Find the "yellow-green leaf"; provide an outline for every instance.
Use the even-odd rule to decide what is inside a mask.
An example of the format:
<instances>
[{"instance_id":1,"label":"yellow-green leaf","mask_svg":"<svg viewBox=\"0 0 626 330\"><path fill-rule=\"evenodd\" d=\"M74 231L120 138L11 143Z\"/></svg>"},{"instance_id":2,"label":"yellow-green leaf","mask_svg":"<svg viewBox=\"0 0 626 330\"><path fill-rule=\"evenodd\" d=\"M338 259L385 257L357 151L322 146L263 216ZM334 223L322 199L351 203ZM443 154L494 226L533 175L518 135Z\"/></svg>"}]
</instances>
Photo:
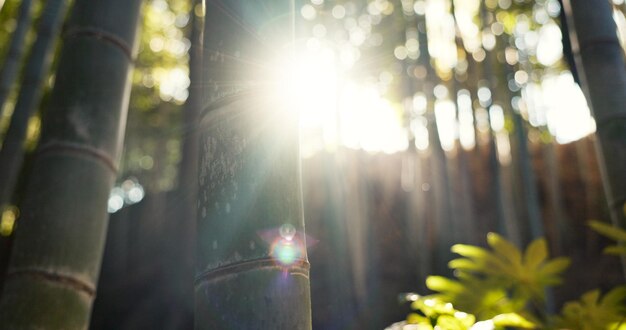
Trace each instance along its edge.
<instances>
[{"instance_id":1,"label":"yellow-green leaf","mask_svg":"<svg viewBox=\"0 0 626 330\"><path fill-rule=\"evenodd\" d=\"M452 269L457 269L469 271L479 271L483 269L484 267L469 259L465 258L461 258L452 260L448 263L448 267Z\"/></svg>"},{"instance_id":2,"label":"yellow-green leaf","mask_svg":"<svg viewBox=\"0 0 626 330\"><path fill-rule=\"evenodd\" d=\"M485 258L489 255L488 251L482 248L476 246L461 244L456 244L451 247L451 251L465 257L478 259Z\"/></svg>"},{"instance_id":3,"label":"yellow-green leaf","mask_svg":"<svg viewBox=\"0 0 626 330\"><path fill-rule=\"evenodd\" d=\"M438 325L441 329L452 330L466 330L467 328L463 323L462 321L452 316L448 315L442 315L438 317L437 322L437 327Z\"/></svg>"},{"instance_id":4,"label":"yellow-green leaf","mask_svg":"<svg viewBox=\"0 0 626 330\"><path fill-rule=\"evenodd\" d=\"M536 269L539 265L547 259L548 255L547 243L545 238L541 238L534 241L529 245L525 252L524 257L524 265L527 270L532 271Z\"/></svg>"},{"instance_id":5,"label":"yellow-green leaf","mask_svg":"<svg viewBox=\"0 0 626 330\"><path fill-rule=\"evenodd\" d=\"M616 227L596 220L591 220L593 221L589 221L589 225L592 229L601 234L607 237L617 241L626 241L626 231Z\"/></svg>"},{"instance_id":6,"label":"yellow-green leaf","mask_svg":"<svg viewBox=\"0 0 626 330\"><path fill-rule=\"evenodd\" d=\"M598 289L587 292L581 296L581 300L585 305L590 306L596 305L601 294Z\"/></svg>"},{"instance_id":7,"label":"yellow-green leaf","mask_svg":"<svg viewBox=\"0 0 626 330\"><path fill-rule=\"evenodd\" d=\"M496 316L492 319L495 326L500 327L512 327L526 329L534 329L538 326L516 313L507 313L505 314L501 314Z\"/></svg>"},{"instance_id":8,"label":"yellow-green leaf","mask_svg":"<svg viewBox=\"0 0 626 330\"><path fill-rule=\"evenodd\" d=\"M626 286L622 285L614 288L604 295L601 300L601 305L606 308L619 305L621 303L623 303L626 298Z\"/></svg>"},{"instance_id":9,"label":"yellow-green leaf","mask_svg":"<svg viewBox=\"0 0 626 330\"><path fill-rule=\"evenodd\" d=\"M496 253L511 263L512 266L518 269L522 269L522 256L520 250L511 243L505 239L501 236L495 233L489 233L487 236L488 243Z\"/></svg>"},{"instance_id":10,"label":"yellow-green leaf","mask_svg":"<svg viewBox=\"0 0 626 330\"><path fill-rule=\"evenodd\" d=\"M410 313L407 317L407 323L410 324L422 324L424 323L429 324L430 320L427 318L423 316L416 313Z\"/></svg>"},{"instance_id":11,"label":"yellow-green leaf","mask_svg":"<svg viewBox=\"0 0 626 330\"><path fill-rule=\"evenodd\" d=\"M603 253L607 254L616 255L626 255L626 246L622 246L612 245L614 246L609 246L604 249L603 248Z\"/></svg>"},{"instance_id":12,"label":"yellow-green leaf","mask_svg":"<svg viewBox=\"0 0 626 330\"><path fill-rule=\"evenodd\" d=\"M558 257L547 262L544 266L540 268L539 272L540 276L544 276L561 273L569 266L571 262L569 258L565 257Z\"/></svg>"},{"instance_id":13,"label":"yellow-green leaf","mask_svg":"<svg viewBox=\"0 0 626 330\"><path fill-rule=\"evenodd\" d=\"M426 286L431 290L441 292L455 292L457 293L463 291L463 285L457 282L442 276L428 276L426 280Z\"/></svg>"}]
</instances>

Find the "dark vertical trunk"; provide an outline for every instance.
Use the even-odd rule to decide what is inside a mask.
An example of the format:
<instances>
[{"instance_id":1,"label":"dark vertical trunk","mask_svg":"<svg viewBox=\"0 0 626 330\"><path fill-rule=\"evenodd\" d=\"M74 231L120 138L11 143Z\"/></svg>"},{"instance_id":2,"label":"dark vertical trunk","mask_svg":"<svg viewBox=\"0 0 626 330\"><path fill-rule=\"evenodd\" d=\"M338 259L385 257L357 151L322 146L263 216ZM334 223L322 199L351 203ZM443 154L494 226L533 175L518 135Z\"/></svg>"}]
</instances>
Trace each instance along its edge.
<instances>
[{"instance_id":1,"label":"dark vertical trunk","mask_svg":"<svg viewBox=\"0 0 626 330\"><path fill-rule=\"evenodd\" d=\"M199 129L198 125L203 95L202 70L204 16L198 15L197 6L202 6L202 1L196 0L191 0L189 38L191 42L191 47L189 51L189 77L190 81L189 96L183 108L183 123L181 159L179 166L177 194L179 198L176 206L178 215L171 219L177 222L173 229L180 233L178 237L184 237L182 244L177 244L171 248L175 253L173 260L178 263L180 269L172 269L175 280L180 291L184 310L189 318L193 320L193 300L194 292L193 283L195 255L195 227L197 215L197 189L199 142Z\"/></svg>"},{"instance_id":2,"label":"dark vertical trunk","mask_svg":"<svg viewBox=\"0 0 626 330\"><path fill-rule=\"evenodd\" d=\"M558 255L562 255L566 253L565 246L569 246L569 242L571 242L571 230L565 211L563 203L563 197L560 179L560 174L557 150L554 142L543 144L543 153L545 161L544 169L547 182L548 200L552 213L553 217L550 222L553 233L554 241L552 245L554 253Z\"/></svg>"},{"instance_id":3,"label":"dark vertical trunk","mask_svg":"<svg viewBox=\"0 0 626 330\"><path fill-rule=\"evenodd\" d=\"M42 137L25 197L22 218L17 231L11 260L0 304L0 323L4 329L83 329L87 328L101 262L107 226L107 201L115 176L125 124L126 112L130 90L130 71L132 64L140 1L116 0L77 0L67 31L49 107L45 117Z\"/></svg>"},{"instance_id":4,"label":"dark vertical trunk","mask_svg":"<svg viewBox=\"0 0 626 330\"><path fill-rule=\"evenodd\" d=\"M27 33L31 25L32 16L31 14L32 0L23 0L20 5L17 18L17 26L13 33L3 65L0 71L0 117L2 116L5 104L17 77L25 45L25 41Z\"/></svg>"},{"instance_id":5,"label":"dark vertical trunk","mask_svg":"<svg viewBox=\"0 0 626 330\"><path fill-rule=\"evenodd\" d=\"M571 33L572 49L581 82L596 122L597 129L598 157L612 221L617 227L626 228L626 65L621 47L616 32L616 26L612 16L611 4L605 0L573 1L563 0L564 6L568 20L568 26L576 33ZM626 259L622 266L626 269Z\"/></svg>"},{"instance_id":6,"label":"dark vertical trunk","mask_svg":"<svg viewBox=\"0 0 626 330\"><path fill-rule=\"evenodd\" d=\"M25 70L16 104L12 115L10 124L0 151L0 208L9 204L12 193L13 194L22 165L24 156L24 151L23 147L26 136L29 120L37 108L43 91L43 82L47 75L52 61L54 47L65 12L67 0L48 0L45 5L37 31L37 38L25 63Z\"/></svg>"},{"instance_id":7,"label":"dark vertical trunk","mask_svg":"<svg viewBox=\"0 0 626 330\"><path fill-rule=\"evenodd\" d=\"M300 181L299 136L296 106L283 101L289 96L266 88L272 73L265 70L271 68L279 49L289 53L287 46L292 44L293 14L292 2L287 0L260 2L207 0L203 64L205 93L210 104L201 117L197 237L195 293L195 329L311 329L311 317L309 278L309 266L307 258Z\"/></svg>"}]
</instances>

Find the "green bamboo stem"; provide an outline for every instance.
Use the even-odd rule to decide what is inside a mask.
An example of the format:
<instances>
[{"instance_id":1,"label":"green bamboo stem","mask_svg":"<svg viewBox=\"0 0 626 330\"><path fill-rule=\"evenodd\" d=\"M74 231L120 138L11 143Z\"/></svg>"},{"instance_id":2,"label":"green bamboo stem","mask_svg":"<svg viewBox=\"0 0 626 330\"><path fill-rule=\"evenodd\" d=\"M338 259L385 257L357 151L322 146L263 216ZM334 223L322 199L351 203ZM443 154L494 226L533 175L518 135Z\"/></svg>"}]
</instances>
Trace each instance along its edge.
<instances>
[{"instance_id":1,"label":"green bamboo stem","mask_svg":"<svg viewBox=\"0 0 626 330\"><path fill-rule=\"evenodd\" d=\"M7 205L15 188L25 153L23 147L29 120L37 108L43 91L43 82L49 70L52 61L54 46L65 13L68 0L48 0L45 5L37 31L37 38L27 59L18 97L11 119L11 121L0 151L0 208Z\"/></svg>"},{"instance_id":2,"label":"green bamboo stem","mask_svg":"<svg viewBox=\"0 0 626 330\"><path fill-rule=\"evenodd\" d=\"M17 230L12 256L0 303L0 329L87 329L103 251L107 224L106 204L115 176L123 134L131 82L129 78L141 1L115 0L77 0L64 39L64 44L49 107L44 117L42 137L34 162L32 175L25 194L22 217Z\"/></svg>"},{"instance_id":3,"label":"green bamboo stem","mask_svg":"<svg viewBox=\"0 0 626 330\"><path fill-rule=\"evenodd\" d=\"M225 98L203 117L202 122L200 171L199 208L197 231L196 298L196 329L311 329L308 267L304 237L299 164L297 118L276 102L268 101L262 95L248 94ZM283 225L295 229L294 246L299 250L293 256L292 262L280 263L280 251L272 250L273 244L281 244L285 238L279 234Z\"/></svg>"},{"instance_id":4,"label":"green bamboo stem","mask_svg":"<svg viewBox=\"0 0 626 330\"><path fill-rule=\"evenodd\" d=\"M195 295L195 329L311 329L309 273L305 242L300 176L299 139L297 110L285 105L281 99L288 96L265 90L272 67L276 55L286 53L281 47L290 41L293 15L292 1L284 0L260 2L207 0L204 37L203 76L206 99L210 104L201 118L198 207Z\"/></svg>"},{"instance_id":5,"label":"green bamboo stem","mask_svg":"<svg viewBox=\"0 0 626 330\"><path fill-rule=\"evenodd\" d=\"M598 146L597 150L603 182L613 224L623 229L626 228L626 65L621 47L616 32L616 26L612 16L611 3L602 0L574 1L563 0L564 8L569 25L575 33L571 33L572 49L577 69L579 70L581 83L596 122ZM623 266L626 271L626 260L622 259Z\"/></svg>"},{"instance_id":6,"label":"green bamboo stem","mask_svg":"<svg viewBox=\"0 0 626 330\"><path fill-rule=\"evenodd\" d=\"M20 6L17 18L17 25L15 30L13 33L6 57L0 73L0 118L3 114L3 111L5 104L17 77L19 70L21 60L25 46L25 41L27 33L31 24L32 17L31 14L32 0L23 0L20 5Z\"/></svg>"}]
</instances>

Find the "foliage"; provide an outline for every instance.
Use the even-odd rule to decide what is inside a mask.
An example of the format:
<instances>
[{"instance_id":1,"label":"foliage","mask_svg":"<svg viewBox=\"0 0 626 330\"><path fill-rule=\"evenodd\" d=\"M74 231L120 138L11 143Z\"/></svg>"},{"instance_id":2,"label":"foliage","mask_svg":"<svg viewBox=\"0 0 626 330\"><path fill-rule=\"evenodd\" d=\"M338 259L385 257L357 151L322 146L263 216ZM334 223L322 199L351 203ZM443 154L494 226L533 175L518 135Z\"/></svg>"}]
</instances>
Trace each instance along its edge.
<instances>
[{"instance_id":1,"label":"foliage","mask_svg":"<svg viewBox=\"0 0 626 330\"><path fill-rule=\"evenodd\" d=\"M603 329L626 329L626 286L620 286L611 290L602 297L599 289L585 293L578 301L567 302L559 315L548 315L545 303L545 293L548 288L562 282L561 274L570 264L569 259L564 257L550 259L545 238L534 240L523 252L501 236L490 232L487 237L490 250L475 246L457 244L450 249L463 257L451 261L449 265L454 271L455 279L438 276L429 276L426 281L427 287L437 293L428 296L408 295L413 311L407 318L406 323L418 325L418 329L432 329L437 326L443 329L498 329L505 328L528 329L565 329L580 330ZM598 231L620 241L626 240L626 232L603 224L594 222L591 226Z\"/></svg>"},{"instance_id":2,"label":"foliage","mask_svg":"<svg viewBox=\"0 0 626 330\"><path fill-rule=\"evenodd\" d=\"M566 269L570 262L567 258L556 258L549 261L547 246L545 239L538 239L531 243L524 253L502 237L494 233L489 233L487 239L492 251L475 246L458 244L452 247L452 251L464 257L450 261L449 265L455 272L456 280L435 276L428 277L426 284L431 290L439 292L437 296L444 300L449 301L465 311L475 314L481 319L487 319L506 312L520 312L530 303L536 308L543 308L546 287L561 283L560 273Z\"/></svg>"},{"instance_id":3,"label":"foliage","mask_svg":"<svg viewBox=\"0 0 626 330\"><path fill-rule=\"evenodd\" d=\"M554 318L557 327L576 330L611 329L622 330L626 329L626 305L623 304L626 297L626 286L620 286L613 289L601 297L600 290L594 290L583 294L578 301L569 302L564 305L561 315Z\"/></svg>"},{"instance_id":4,"label":"foliage","mask_svg":"<svg viewBox=\"0 0 626 330\"><path fill-rule=\"evenodd\" d=\"M474 329L475 330L488 328L499 329L507 327L513 327L523 329L532 329L536 328L534 323L515 313L506 313L497 315L490 319L485 321L477 322L477 318L473 315L455 309L452 304L443 300L433 297L419 297L418 295L411 305L416 312L409 314L407 321L408 324L414 324L418 325L420 330L433 329L437 327L441 329L460 330Z\"/></svg>"},{"instance_id":5,"label":"foliage","mask_svg":"<svg viewBox=\"0 0 626 330\"><path fill-rule=\"evenodd\" d=\"M593 220L589 222L589 226L594 230L599 233L609 238L618 242L618 244L609 246L605 248L603 252L607 254L626 256L626 246L623 244L626 243L626 231L617 227L600 222L600 221Z\"/></svg>"}]
</instances>

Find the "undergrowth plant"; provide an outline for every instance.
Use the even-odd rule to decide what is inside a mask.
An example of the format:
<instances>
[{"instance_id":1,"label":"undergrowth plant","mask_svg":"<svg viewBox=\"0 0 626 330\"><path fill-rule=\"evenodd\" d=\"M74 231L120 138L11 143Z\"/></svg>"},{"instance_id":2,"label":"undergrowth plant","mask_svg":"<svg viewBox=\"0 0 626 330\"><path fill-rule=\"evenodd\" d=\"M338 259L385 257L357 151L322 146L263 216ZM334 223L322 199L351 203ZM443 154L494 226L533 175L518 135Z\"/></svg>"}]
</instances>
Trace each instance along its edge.
<instances>
[{"instance_id":1,"label":"undergrowth plant","mask_svg":"<svg viewBox=\"0 0 626 330\"><path fill-rule=\"evenodd\" d=\"M626 286L616 287L604 295L598 289L583 294L579 300L565 303L559 314L553 315L547 312L546 293L550 287L563 283L562 273L570 264L569 258L561 257L550 259L546 240L542 238L534 241L523 251L496 233L488 233L487 238L489 249L469 245L457 244L450 249L461 257L449 262L449 267L454 270L454 279L438 276L429 276L426 281L427 287L436 293L426 296L411 294L406 296L414 310L402 325L396 325L397 329L407 329L428 330L432 329L453 330L523 329L626 330ZM626 242L626 231L621 237ZM617 250L608 248L609 253Z\"/></svg>"}]
</instances>

